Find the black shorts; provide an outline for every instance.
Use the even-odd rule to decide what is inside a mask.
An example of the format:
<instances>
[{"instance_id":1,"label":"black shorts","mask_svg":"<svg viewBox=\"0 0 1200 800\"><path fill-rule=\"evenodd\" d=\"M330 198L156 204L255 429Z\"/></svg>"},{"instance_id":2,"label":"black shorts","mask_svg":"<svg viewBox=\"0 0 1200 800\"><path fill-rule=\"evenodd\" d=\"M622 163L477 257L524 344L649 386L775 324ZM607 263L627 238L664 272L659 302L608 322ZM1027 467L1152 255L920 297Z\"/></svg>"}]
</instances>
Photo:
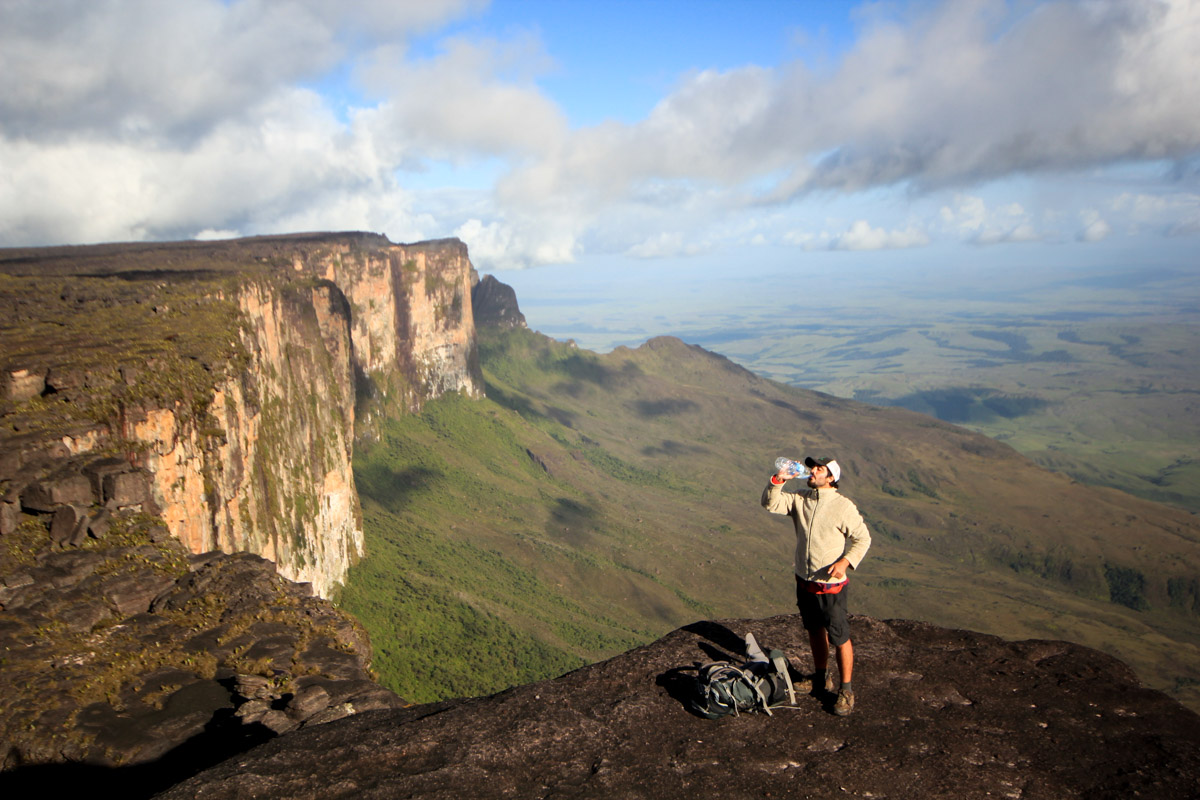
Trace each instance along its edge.
<instances>
[{"instance_id":1,"label":"black shorts","mask_svg":"<svg viewBox=\"0 0 1200 800\"><path fill-rule=\"evenodd\" d=\"M806 590L804 580L797 575L797 605L801 615L804 628L809 631L815 631L823 628L827 630L830 643L835 646L845 644L850 638L850 629L847 610L848 606L847 598L849 589L848 585L844 586L840 592L833 594L815 594Z\"/></svg>"}]
</instances>

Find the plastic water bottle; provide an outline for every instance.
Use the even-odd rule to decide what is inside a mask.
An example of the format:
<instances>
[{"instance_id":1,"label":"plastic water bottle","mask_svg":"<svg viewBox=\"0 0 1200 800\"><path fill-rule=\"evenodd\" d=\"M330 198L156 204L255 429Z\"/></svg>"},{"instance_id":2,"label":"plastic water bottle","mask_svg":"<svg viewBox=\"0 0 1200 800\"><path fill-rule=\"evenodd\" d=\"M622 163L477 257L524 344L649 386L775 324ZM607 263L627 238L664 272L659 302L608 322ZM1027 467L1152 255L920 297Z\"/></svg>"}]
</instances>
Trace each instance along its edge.
<instances>
[{"instance_id":1,"label":"plastic water bottle","mask_svg":"<svg viewBox=\"0 0 1200 800\"><path fill-rule=\"evenodd\" d=\"M796 478L808 479L809 475L809 469L801 463L785 457L780 457L775 461L776 473L780 474L789 479Z\"/></svg>"}]
</instances>

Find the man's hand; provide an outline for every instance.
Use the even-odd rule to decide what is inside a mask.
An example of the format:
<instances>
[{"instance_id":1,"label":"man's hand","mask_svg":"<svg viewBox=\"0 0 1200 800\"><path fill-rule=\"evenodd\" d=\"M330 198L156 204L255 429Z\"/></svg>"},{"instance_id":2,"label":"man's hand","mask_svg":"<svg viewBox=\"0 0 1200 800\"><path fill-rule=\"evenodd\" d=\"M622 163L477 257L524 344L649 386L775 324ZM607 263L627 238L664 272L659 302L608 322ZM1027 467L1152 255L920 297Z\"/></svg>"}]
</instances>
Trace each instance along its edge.
<instances>
[{"instance_id":1,"label":"man's hand","mask_svg":"<svg viewBox=\"0 0 1200 800\"><path fill-rule=\"evenodd\" d=\"M850 567L850 563L847 558L842 558L835 562L828 568L828 573L834 583L844 579L848 568Z\"/></svg>"}]
</instances>

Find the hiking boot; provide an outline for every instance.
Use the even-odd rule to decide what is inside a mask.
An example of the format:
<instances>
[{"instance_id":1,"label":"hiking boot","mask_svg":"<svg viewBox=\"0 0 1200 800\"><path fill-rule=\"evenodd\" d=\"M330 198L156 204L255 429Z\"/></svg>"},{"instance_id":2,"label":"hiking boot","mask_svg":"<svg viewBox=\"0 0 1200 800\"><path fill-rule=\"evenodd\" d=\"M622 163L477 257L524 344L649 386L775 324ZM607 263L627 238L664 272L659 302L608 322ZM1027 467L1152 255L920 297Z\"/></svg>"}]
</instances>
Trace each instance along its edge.
<instances>
[{"instance_id":1,"label":"hiking boot","mask_svg":"<svg viewBox=\"0 0 1200 800\"><path fill-rule=\"evenodd\" d=\"M847 716L852 713L854 706L854 691L844 690L839 692L833 707L833 714L840 716Z\"/></svg>"},{"instance_id":2,"label":"hiking boot","mask_svg":"<svg viewBox=\"0 0 1200 800\"><path fill-rule=\"evenodd\" d=\"M809 694L818 697L822 692L829 693L834 692L835 682L831 672L826 672L823 686L819 685L816 679L816 673L806 674L793 673L791 675L795 692L799 694Z\"/></svg>"}]
</instances>

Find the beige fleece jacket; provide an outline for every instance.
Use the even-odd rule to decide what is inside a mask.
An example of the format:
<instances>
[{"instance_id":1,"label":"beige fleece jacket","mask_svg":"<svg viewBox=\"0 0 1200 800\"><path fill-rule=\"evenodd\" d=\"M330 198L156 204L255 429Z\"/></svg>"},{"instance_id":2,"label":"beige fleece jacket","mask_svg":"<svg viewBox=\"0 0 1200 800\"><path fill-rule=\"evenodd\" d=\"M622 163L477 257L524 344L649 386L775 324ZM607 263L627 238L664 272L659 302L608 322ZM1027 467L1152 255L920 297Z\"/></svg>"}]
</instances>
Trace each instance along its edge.
<instances>
[{"instance_id":1,"label":"beige fleece jacket","mask_svg":"<svg viewBox=\"0 0 1200 800\"><path fill-rule=\"evenodd\" d=\"M840 494L836 488L811 489L800 493L782 492L782 484L768 483L761 500L763 507L772 513L790 515L793 519L797 537L794 566L795 573L805 580L832 582L827 568L844 556L855 570L868 550L872 539L861 515L852 501Z\"/></svg>"}]
</instances>

